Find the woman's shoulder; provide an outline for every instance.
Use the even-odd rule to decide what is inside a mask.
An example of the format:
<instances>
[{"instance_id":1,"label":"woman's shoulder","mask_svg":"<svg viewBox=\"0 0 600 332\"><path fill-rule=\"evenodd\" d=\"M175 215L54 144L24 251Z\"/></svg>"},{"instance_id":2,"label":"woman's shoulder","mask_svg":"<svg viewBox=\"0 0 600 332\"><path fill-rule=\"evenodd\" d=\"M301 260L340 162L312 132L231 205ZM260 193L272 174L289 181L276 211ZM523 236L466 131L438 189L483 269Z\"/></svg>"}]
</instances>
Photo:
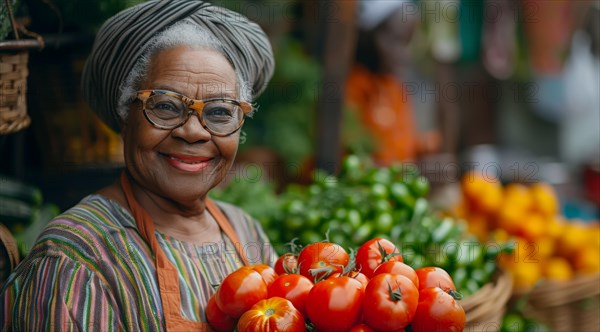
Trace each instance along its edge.
<instances>
[{"instance_id":1,"label":"woman's shoulder","mask_svg":"<svg viewBox=\"0 0 600 332\"><path fill-rule=\"evenodd\" d=\"M80 202L56 217L48 224L48 229L58 228L62 230L73 228L81 230L86 229L121 229L129 227L135 227L135 223L133 218L129 212L120 204L101 195L93 194L84 198Z\"/></svg>"},{"instance_id":2,"label":"woman's shoulder","mask_svg":"<svg viewBox=\"0 0 600 332\"><path fill-rule=\"evenodd\" d=\"M51 221L40 235L29 255L36 256L59 256L66 255L71 258L83 257L88 258L104 256L99 252L106 247L106 244L115 243L118 238L127 238L127 228L136 228L132 217L127 210L117 203L99 195L91 195L86 197L77 204L56 217Z\"/></svg>"}]
</instances>

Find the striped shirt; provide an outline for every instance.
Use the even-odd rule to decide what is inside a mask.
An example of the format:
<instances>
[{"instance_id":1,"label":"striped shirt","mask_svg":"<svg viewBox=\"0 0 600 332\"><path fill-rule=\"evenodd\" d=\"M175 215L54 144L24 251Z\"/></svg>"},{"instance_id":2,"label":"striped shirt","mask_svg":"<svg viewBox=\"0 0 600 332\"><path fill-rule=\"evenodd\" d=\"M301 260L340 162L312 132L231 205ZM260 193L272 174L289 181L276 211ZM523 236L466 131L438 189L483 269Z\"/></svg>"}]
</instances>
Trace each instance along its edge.
<instances>
[{"instance_id":1,"label":"striped shirt","mask_svg":"<svg viewBox=\"0 0 600 332\"><path fill-rule=\"evenodd\" d=\"M163 331L164 327L160 294L158 288L153 254L139 233L132 215L119 204L99 195L90 195L75 206L50 222L27 257L23 260L6 282L0 294L0 326L2 330L29 331L53 330L60 331L82 330L107 331ZM204 309L209 298L223 279L243 264L232 242L222 233L222 241L197 245L180 241L156 231L157 240L168 258L178 270L182 317L192 321L206 321ZM251 264L265 263L272 266L276 257L260 225L239 209L231 205L219 202L219 206L237 233L243 249Z\"/></svg>"}]
</instances>

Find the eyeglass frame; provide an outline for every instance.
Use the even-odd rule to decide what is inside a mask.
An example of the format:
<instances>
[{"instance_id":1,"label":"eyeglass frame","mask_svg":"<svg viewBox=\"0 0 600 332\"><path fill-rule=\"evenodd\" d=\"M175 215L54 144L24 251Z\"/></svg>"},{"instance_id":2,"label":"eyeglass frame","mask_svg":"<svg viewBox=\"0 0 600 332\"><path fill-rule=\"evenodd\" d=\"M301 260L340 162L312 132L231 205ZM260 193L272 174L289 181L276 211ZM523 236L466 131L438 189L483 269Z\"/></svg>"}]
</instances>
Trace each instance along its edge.
<instances>
[{"instance_id":1,"label":"eyeglass frame","mask_svg":"<svg viewBox=\"0 0 600 332\"><path fill-rule=\"evenodd\" d=\"M168 130L172 130L182 126L189 121L192 114L197 113L199 119L202 126L213 135L221 137L229 136L239 130L243 125L247 114L248 114L252 111L253 107L250 103L222 97L203 99L194 99L172 91L158 89L156 90L138 90L136 93L136 98L142 102L143 112L145 117L150 124L159 129ZM170 95L178 98L187 106L188 110L187 117L179 124L172 127L162 126L152 121L147 113L146 103L149 98L158 93L165 95ZM237 127L229 133L225 134L215 132L208 127L205 122L202 115L206 103L213 101L220 101L238 106L242 109L243 115Z\"/></svg>"}]
</instances>

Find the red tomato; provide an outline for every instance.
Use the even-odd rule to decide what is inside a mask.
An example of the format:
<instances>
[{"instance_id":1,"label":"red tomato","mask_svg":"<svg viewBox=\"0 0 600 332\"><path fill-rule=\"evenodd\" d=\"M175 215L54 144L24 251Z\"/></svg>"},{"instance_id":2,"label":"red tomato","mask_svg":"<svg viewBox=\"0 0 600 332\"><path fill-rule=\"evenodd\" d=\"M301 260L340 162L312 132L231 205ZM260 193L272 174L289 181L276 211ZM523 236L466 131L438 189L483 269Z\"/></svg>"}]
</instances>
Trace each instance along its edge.
<instances>
[{"instance_id":1,"label":"red tomato","mask_svg":"<svg viewBox=\"0 0 600 332\"><path fill-rule=\"evenodd\" d=\"M227 332L235 330L237 320L234 318L223 313L218 307L216 303L216 299L214 295L210 297L205 310L206 317L208 322L211 326L216 332Z\"/></svg>"},{"instance_id":2,"label":"red tomato","mask_svg":"<svg viewBox=\"0 0 600 332\"><path fill-rule=\"evenodd\" d=\"M286 273L297 273L298 262L298 258L295 254L287 253L278 258L274 266L275 272L280 275Z\"/></svg>"},{"instance_id":3,"label":"red tomato","mask_svg":"<svg viewBox=\"0 0 600 332\"><path fill-rule=\"evenodd\" d=\"M356 271L351 271L348 276L351 278L358 280L363 286L365 289L370 279L367 276L360 272ZM339 277L340 275L340 273L335 273L328 277L328 279L331 278Z\"/></svg>"},{"instance_id":4,"label":"red tomato","mask_svg":"<svg viewBox=\"0 0 600 332\"><path fill-rule=\"evenodd\" d=\"M419 302L416 314L411 325L414 332L445 331L456 332L463 331L465 323L466 317L464 310L454 298L439 287L434 287L422 289L419 294Z\"/></svg>"},{"instance_id":5,"label":"red tomato","mask_svg":"<svg viewBox=\"0 0 600 332\"><path fill-rule=\"evenodd\" d=\"M272 297L258 302L249 310L244 313L240 318L237 327L237 332L276 332L280 331L293 332L302 332L306 331L304 318L297 309L293 306L291 302L285 299L278 297Z\"/></svg>"},{"instance_id":6,"label":"red tomato","mask_svg":"<svg viewBox=\"0 0 600 332\"><path fill-rule=\"evenodd\" d=\"M366 325L361 323L361 324L356 325L349 330L349 332L374 332L374 330L370 328Z\"/></svg>"},{"instance_id":7,"label":"red tomato","mask_svg":"<svg viewBox=\"0 0 600 332\"><path fill-rule=\"evenodd\" d=\"M327 242L316 242L318 243L313 243L303 248L298 257L298 263L300 270L300 274L303 275L311 280L321 280L334 273L339 272L346 266L349 260L349 256L345 250L338 244Z\"/></svg>"},{"instance_id":8,"label":"red tomato","mask_svg":"<svg viewBox=\"0 0 600 332\"><path fill-rule=\"evenodd\" d=\"M446 271L441 268L437 267L425 267L416 270L417 275L419 280L419 290L427 288L435 287L439 287L445 290L450 289L456 292L456 287L451 277Z\"/></svg>"},{"instance_id":9,"label":"red tomato","mask_svg":"<svg viewBox=\"0 0 600 332\"><path fill-rule=\"evenodd\" d=\"M414 316L417 308L419 295L416 286L409 279L402 275L385 273L377 275L371 279L365 291L365 295L363 303L363 310L364 322L370 327L378 331L396 331L404 328L410 323Z\"/></svg>"},{"instance_id":10,"label":"red tomato","mask_svg":"<svg viewBox=\"0 0 600 332\"><path fill-rule=\"evenodd\" d=\"M376 238L369 240L359 247L356 254L356 268L370 278L373 277L373 273L379 265L387 261L398 261L403 262L403 259L397 247L389 240L382 238Z\"/></svg>"},{"instance_id":11,"label":"red tomato","mask_svg":"<svg viewBox=\"0 0 600 332\"><path fill-rule=\"evenodd\" d=\"M313 283L307 278L298 274L285 274L276 279L268 288L268 297L280 297L288 300L301 312L304 317L307 317L305 306L305 303L309 293L313 286Z\"/></svg>"},{"instance_id":12,"label":"red tomato","mask_svg":"<svg viewBox=\"0 0 600 332\"><path fill-rule=\"evenodd\" d=\"M419 287L419 280L416 272L413 268L406 264L402 262L396 261L389 261L382 264L375 270L374 275L385 273L398 274L403 275L411 280L418 289Z\"/></svg>"},{"instance_id":13,"label":"red tomato","mask_svg":"<svg viewBox=\"0 0 600 332\"><path fill-rule=\"evenodd\" d=\"M267 285L268 287L277 277L278 279L278 275L273 268L265 264L255 264L257 265L252 265L244 267L242 268L248 268L257 272L260 274Z\"/></svg>"},{"instance_id":14,"label":"red tomato","mask_svg":"<svg viewBox=\"0 0 600 332\"><path fill-rule=\"evenodd\" d=\"M324 332L333 331L347 331L360 321L364 294L364 289L361 283L355 279L344 276L327 279L314 285L308 296L306 309L309 319L313 323L317 330Z\"/></svg>"},{"instance_id":15,"label":"red tomato","mask_svg":"<svg viewBox=\"0 0 600 332\"><path fill-rule=\"evenodd\" d=\"M243 267L230 274L224 279L216 293L216 303L221 311L230 316L238 318L246 311L259 301L267 297L267 286L262 277L259 273L249 268Z\"/></svg>"}]
</instances>

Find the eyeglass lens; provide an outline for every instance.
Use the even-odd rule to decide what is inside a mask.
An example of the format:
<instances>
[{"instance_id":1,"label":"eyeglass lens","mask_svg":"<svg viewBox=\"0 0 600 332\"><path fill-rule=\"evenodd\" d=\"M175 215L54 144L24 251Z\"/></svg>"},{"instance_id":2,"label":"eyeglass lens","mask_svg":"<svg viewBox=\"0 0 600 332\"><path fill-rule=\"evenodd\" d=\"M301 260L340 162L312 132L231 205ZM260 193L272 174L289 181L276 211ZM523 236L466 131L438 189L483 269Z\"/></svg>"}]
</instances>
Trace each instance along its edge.
<instances>
[{"instance_id":1,"label":"eyeglass lens","mask_svg":"<svg viewBox=\"0 0 600 332\"><path fill-rule=\"evenodd\" d=\"M146 102L146 113L149 119L158 126L165 128L174 128L186 122L189 116L193 113L182 99L166 94L157 94L148 98ZM219 134L229 134L238 129L243 119L243 112L241 108L233 103L219 100L205 102L202 114L202 119L204 123L209 130Z\"/></svg>"}]
</instances>

